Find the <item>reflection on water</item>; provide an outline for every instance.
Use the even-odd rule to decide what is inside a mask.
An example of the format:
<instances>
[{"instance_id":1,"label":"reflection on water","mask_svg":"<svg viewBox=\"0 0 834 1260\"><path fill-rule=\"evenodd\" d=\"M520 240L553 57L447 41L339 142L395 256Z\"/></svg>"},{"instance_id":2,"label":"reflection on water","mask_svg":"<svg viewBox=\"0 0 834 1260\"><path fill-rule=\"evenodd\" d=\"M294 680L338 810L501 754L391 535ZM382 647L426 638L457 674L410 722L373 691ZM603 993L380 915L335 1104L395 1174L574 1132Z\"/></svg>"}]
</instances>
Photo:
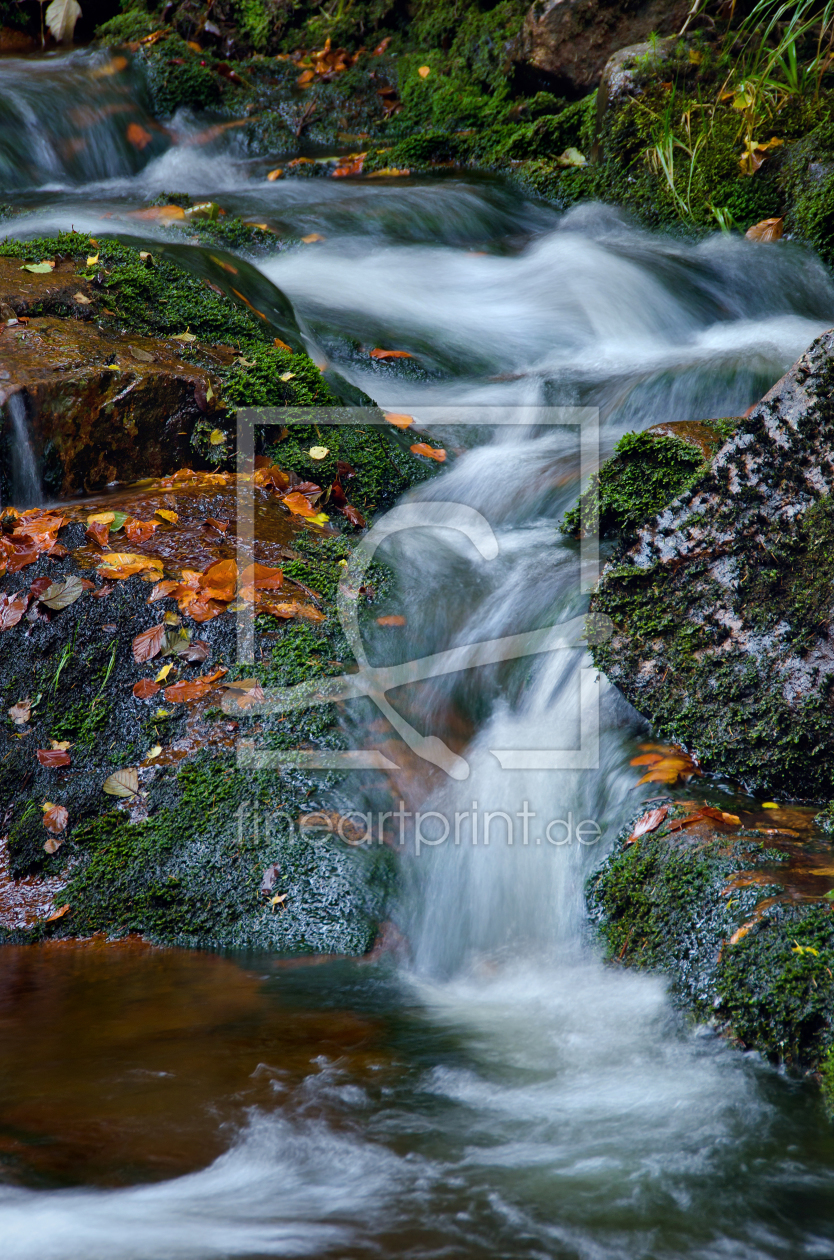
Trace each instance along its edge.
<instances>
[{"instance_id":1,"label":"reflection on water","mask_svg":"<svg viewBox=\"0 0 834 1260\"><path fill-rule=\"evenodd\" d=\"M272 958L238 960L103 942L3 951L0 985L0 1232L10 1260L160 1260L293 1255L537 1258L786 1257L831 1255L833 1146L814 1092L679 1024L659 979L602 968L586 938L581 889L602 848L537 844L449 845L404 858L398 922L411 941L408 967L340 961L296 967ZM97 234L137 221L119 217L164 187L218 197L230 213L255 214L281 231L318 232L327 239L241 269L241 287L320 347L351 382L398 411L440 407L439 430L454 449L456 419L475 423L441 477L412 494L416 502L465 503L483 513L497 538L497 557L485 563L446 528L416 530L387 547L406 624L397 645L411 657L570 619L584 612L575 551L556 525L577 491L577 442L567 430L528 428L530 406L579 403L600 407L603 456L626 428L744 411L834 317L834 285L816 260L793 248L717 238L695 245L640 233L600 206L560 216L493 183L456 178L385 186L314 180L267 184L263 169L236 156L233 137L198 153L185 118L137 149L125 129L142 102L129 77L98 75L101 63L85 52L38 65L4 62L0 178L25 169L31 217L13 224L21 232L76 226ZM436 723L470 764L470 778L457 784L405 762L399 788L416 807L450 813L472 808L598 819L608 835L634 799L625 769L639 719L600 679L600 767L592 771L499 771L494 749L577 747L581 651L571 648L513 668L468 671L397 698L422 730ZM92 76L100 154L76 146L60 105L79 70ZM380 805L378 784L344 780L345 805ZM361 748L376 714L357 703L346 718ZM370 360L372 345L410 350L409 368ZM206 276L209 251L181 252L183 259ZM29 133L42 145L35 163L20 152ZM496 408L518 424L491 430Z\"/></svg>"}]
</instances>

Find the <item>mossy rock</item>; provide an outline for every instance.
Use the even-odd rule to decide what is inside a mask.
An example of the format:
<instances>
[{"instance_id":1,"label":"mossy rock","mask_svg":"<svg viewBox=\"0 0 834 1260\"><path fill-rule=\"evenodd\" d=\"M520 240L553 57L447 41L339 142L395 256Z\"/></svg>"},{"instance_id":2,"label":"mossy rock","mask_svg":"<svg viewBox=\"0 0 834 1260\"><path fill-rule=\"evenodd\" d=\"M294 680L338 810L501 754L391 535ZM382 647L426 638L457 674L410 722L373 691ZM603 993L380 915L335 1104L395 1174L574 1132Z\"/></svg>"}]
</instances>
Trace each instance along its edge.
<instances>
[{"instance_id":1,"label":"mossy rock","mask_svg":"<svg viewBox=\"0 0 834 1260\"><path fill-rule=\"evenodd\" d=\"M800 840L791 828L779 835L779 812L762 811L725 825L703 818L680 828L680 821L697 813L697 803L676 804L668 799L668 814L655 830L629 842L636 815L617 837L613 850L586 886L589 914L609 959L621 965L661 972L670 978L672 999L696 1020L708 1023L740 1045L797 1070L812 1071L834 1060L834 910L826 889L832 882L828 843L803 820ZM814 853L822 873L811 889L807 874ZM797 811L783 813L796 828Z\"/></svg>"},{"instance_id":2,"label":"mossy rock","mask_svg":"<svg viewBox=\"0 0 834 1260\"><path fill-rule=\"evenodd\" d=\"M834 657L827 628L834 595L834 413L832 407L834 334L826 332L742 422L699 479L659 513L636 529L633 544L622 548L605 569L591 607L613 620L614 636L593 648L594 661L662 735L695 751L705 768L718 770L748 787L809 799L828 799L834 791Z\"/></svg>"},{"instance_id":3,"label":"mossy rock","mask_svg":"<svg viewBox=\"0 0 834 1260\"><path fill-rule=\"evenodd\" d=\"M629 534L654 516L692 485L705 473L711 459L738 423L733 418L721 420L672 422L654 426L639 433L627 433L617 444L613 457L605 462L576 506L566 513L562 525L563 532L573 534Z\"/></svg>"}]
</instances>

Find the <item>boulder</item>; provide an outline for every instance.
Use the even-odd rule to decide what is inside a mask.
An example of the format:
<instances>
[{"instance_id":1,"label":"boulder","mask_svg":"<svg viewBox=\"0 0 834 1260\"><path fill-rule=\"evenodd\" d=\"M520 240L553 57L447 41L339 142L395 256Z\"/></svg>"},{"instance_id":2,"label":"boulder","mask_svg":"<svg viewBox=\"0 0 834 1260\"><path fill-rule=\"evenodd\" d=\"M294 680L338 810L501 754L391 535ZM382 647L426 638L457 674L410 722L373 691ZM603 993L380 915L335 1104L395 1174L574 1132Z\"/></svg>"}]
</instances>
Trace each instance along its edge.
<instances>
[{"instance_id":1,"label":"boulder","mask_svg":"<svg viewBox=\"0 0 834 1260\"><path fill-rule=\"evenodd\" d=\"M132 474L159 475L196 460L192 439L197 425L217 425L218 380L204 366L179 360L177 341L105 331L92 322L45 317L4 325L0 334L0 403L10 415L9 401L15 393L25 400L34 455L50 492L65 497L94 491ZM203 357L226 366L236 357L233 348L204 348ZM19 439L12 433L7 433L7 443Z\"/></svg>"},{"instance_id":2,"label":"boulder","mask_svg":"<svg viewBox=\"0 0 834 1260\"><path fill-rule=\"evenodd\" d=\"M604 864L589 880L586 892L590 915L609 960L637 968L663 971L670 979L670 996L681 1008L746 1049L755 1049L774 1062L802 1070L821 1070L828 1106L834 1106L834 919L830 909L834 886L830 839L817 825L813 809L793 806L765 808L749 801L741 808L716 795L717 804L708 805L699 794L688 791L686 802L661 797L642 807L618 836Z\"/></svg>"},{"instance_id":3,"label":"boulder","mask_svg":"<svg viewBox=\"0 0 834 1260\"><path fill-rule=\"evenodd\" d=\"M511 54L512 58L542 75L563 95L576 96L589 92L599 84L604 67L614 52L646 40L651 34L670 35L681 30L690 5L684 0L632 0L624 4L607 0L538 0L530 8Z\"/></svg>"},{"instance_id":4,"label":"boulder","mask_svg":"<svg viewBox=\"0 0 834 1260\"><path fill-rule=\"evenodd\" d=\"M738 426L698 480L635 531L633 545L626 544L604 570L592 607L614 621L614 637L593 649L596 663L658 731L694 752L705 768L717 770L752 789L824 800L834 795L834 637L830 623L834 604L834 406L834 332L825 332Z\"/></svg>"}]
</instances>

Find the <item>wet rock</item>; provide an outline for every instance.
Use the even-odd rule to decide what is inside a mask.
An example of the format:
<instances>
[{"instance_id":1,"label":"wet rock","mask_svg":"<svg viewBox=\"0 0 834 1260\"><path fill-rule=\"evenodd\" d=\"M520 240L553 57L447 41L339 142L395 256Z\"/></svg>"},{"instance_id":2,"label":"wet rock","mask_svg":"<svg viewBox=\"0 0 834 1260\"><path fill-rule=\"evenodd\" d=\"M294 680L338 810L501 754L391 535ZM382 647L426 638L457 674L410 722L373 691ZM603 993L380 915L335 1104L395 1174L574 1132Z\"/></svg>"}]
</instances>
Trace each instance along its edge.
<instances>
[{"instance_id":1,"label":"wet rock","mask_svg":"<svg viewBox=\"0 0 834 1260\"><path fill-rule=\"evenodd\" d=\"M611 854L588 882L586 893L590 914L610 960L641 969L658 970L670 976L672 997L683 1009L747 1049L756 1049L773 1061L802 1070L815 1070L831 1060L834 1043L834 869L829 838L817 829L812 808L763 808L751 802L722 821L700 815L701 801L672 802L667 814L659 826L630 843L637 817L618 836Z\"/></svg>"},{"instance_id":2,"label":"wet rock","mask_svg":"<svg viewBox=\"0 0 834 1260\"><path fill-rule=\"evenodd\" d=\"M707 768L715 768L748 786L824 800L834 794L834 640L830 625L834 599L834 510L830 493L834 479L834 330L823 334L740 424L698 481L636 531L636 539L605 568L593 606L614 621L614 637L594 650L595 661L660 732L694 750Z\"/></svg>"},{"instance_id":3,"label":"wet rock","mask_svg":"<svg viewBox=\"0 0 834 1260\"><path fill-rule=\"evenodd\" d=\"M612 53L644 41L650 34L669 35L681 29L689 8L685 0L646 0L642 3L617 4L610 0L549 0L535 3L527 13L521 33L513 48L512 57L551 80L561 93L578 96L595 88Z\"/></svg>"},{"instance_id":4,"label":"wet rock","mask_svg":"<svg viewBox=\"0 0 834 1260\"><path fill-rule=\"evenodd\" d=\"M33 448L51 493L66 497L100 489L112 481L130 479L139 473L156 476L194 462L193 432L216 412L219 392L217 377L203 367L178 359L179 344L175 340L127 335L109 331L88 319L85 312L80 320L40 317L5 325L0 332L0 405L5 405L13 393L24 396L30 420ZM221 366L232 361L235 351L205 351ZM6 298L18 312L27 302L19 291Z\"/></svg>"}]
</instances>

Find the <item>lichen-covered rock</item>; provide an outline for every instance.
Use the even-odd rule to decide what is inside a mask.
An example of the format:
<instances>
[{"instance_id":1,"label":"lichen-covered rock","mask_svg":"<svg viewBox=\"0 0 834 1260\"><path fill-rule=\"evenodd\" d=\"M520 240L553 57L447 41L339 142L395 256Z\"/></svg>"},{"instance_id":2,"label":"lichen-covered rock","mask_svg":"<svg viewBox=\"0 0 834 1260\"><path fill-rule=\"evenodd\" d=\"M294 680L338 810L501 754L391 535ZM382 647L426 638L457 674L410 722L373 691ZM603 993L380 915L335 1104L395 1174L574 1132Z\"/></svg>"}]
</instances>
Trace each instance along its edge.
<instances>
[{"instance_id":1,"label":"lichen-covered rock","mask_svg":"<svg viewBox=\"0 0 834 1260\"><path fill-rule=\"evenodd\" d=\"M834 1039L834 877L829 840L814 827L813 810L799 808L763 809L754 807L735 815L712 808L713 817L699 816L700 802L667 800L668 813L656 829L628 843L636 818L619 834L611 854L589 881L586 892L590 914L609 959L625 965L661 971L670 976L672 997L683 1008L744 1047L759 1050L771 1060L804 1070L816 1069L830 1057Z\"/></svg>"},{"instance_id":2,"label":"lichen-covered rock","mask_svg":"<svg viewBox=\"0 0 834 1260\"><path fill-rule=\"evenodd\" d=\"M636 532L636 542L606 567L593 603L596 611L610 615L616 631L610 640L594 649L596 662L661 733L693 749L703 764L748 785L821 800L831 796L834 779L834 643L829 626L834 599L834 509L830 492L834 483L834 331L823 334L745 419L714 458L705 476Z\"/></svg>"},{"instance_id":3,"label":"lichen-covered rock","mask_svg":"<svg viewBox=\"0 0 834 1260\"><path fill-rule=\"evenodd\" d=\"M560 90L570 95L583 94L598 86L603 69L612 53L646 40L650 34L670 35L680 30L685 20L689 6L685 0L641 0L625 4L603 0L538 0L527 13L522 30L513 50L513 56L554 81Z\"/></svg>"}]
</instances>

